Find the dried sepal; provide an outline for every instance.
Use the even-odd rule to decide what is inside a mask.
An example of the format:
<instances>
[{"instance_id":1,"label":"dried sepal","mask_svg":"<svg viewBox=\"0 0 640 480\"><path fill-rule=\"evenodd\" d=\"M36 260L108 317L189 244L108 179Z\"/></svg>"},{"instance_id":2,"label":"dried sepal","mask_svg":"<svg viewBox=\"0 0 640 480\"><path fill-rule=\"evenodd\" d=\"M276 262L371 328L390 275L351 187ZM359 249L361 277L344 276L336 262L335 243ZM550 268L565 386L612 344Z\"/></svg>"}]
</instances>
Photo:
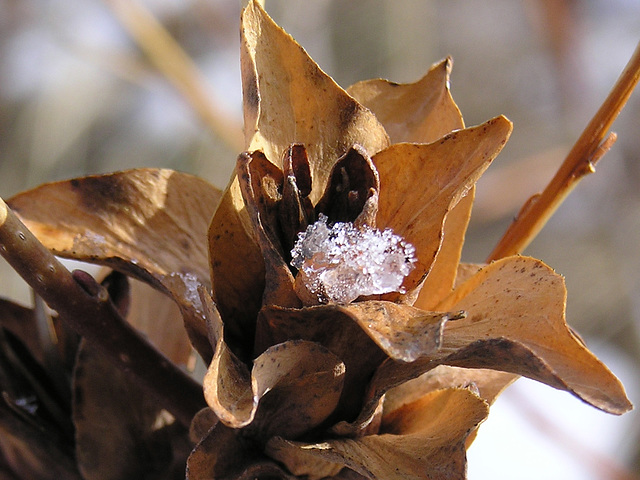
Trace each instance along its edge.
<instances>
[{"instance_id":1,"label":"dried sepal","mask_svg":"<svg viewBox=\"0 0 640 480\"><path fill-rule=\"evenodd\" d=\"M435 356L418 360L409 364L396 364L389 362L382 365L372 381L370 393L371 399L362 414L373 408L373 401L394 387L419 376L441 364L470 368L485 368L522 375L570 392L590 404L609 413L621 414L632 408L621 383L584 345L567 326L564 316L566 291L562 277L538 260L526 257L509 257L487 266L454 290L452 294L440 304L440 308L460 308L468 312L468 316L445 327L442 344Z\"/></svg>"},{"instance_id":2,"label":"dried sepal","mask_svg":"<svg viewBox=\"0 0 640 480\"><path fill-rule=\"evenodd\" d=\"M381 79L365 80L352 85L347 90L357 101L372 111L385 128L393 143L411 142L416 143L431 143L454 130L465 128L462 116L450 93L449 86L449 78L453 61L450 57L433 65L425 76L416 82L407 84L398 84Z\"/></svg>"},{"instance_id":3,"label":"dried sepal","mask_svg":"<svg viewBox=\"0 0 640 480\"><path fill-rule=\"evenodd\" d=\"M441 245L443 224L448 213L471 188L505 144L512 129L512 124L504 117L497 117L481 125L452 133L431 144L395 144L374 156L373 160L379 172L381 186L377 219L379 228L389 228L415 246L418 260L416 267L405 280L404 285L408 291L415 289L423 281L430 271ZM416 188L416 179L420 186Z\"/></svg>"},{"instance_id":4,"label":"dried sepal","mask_svg":"<svg viewBox=\"0 0 640 480\"><path fill-rule=\"evenodd\" d=\"M200 239L205 238L209 220L221 198L219 190L197 177L164 169L137 169L106 175L90 176L72 180L47 184L13 197L8 203L26 225L44 245L60 256L106 265L138 278L172 295L183 311L186 328L195 347L206 358L211 356L206 336L206 330L194 294L197 284L209 285L209 272L206 245Z\"/></svg>"},{"instance_id":5,"label":"dried sepal","mask_svg":"<svg viewBox=\"0 0 640 480\"><path fill-rule=\"evenodd\" d=\"M464 317L464 312L444 313L428 312L406 305L396 304L391 302L370 300L372 301L358 302L343 306L334 306L335 310L348 314L362 329L390 358L403 362L411 362L420 357L431 354L440 347L445 323L449 320L454 320Z\"/></svg>"},{"instance_id":6,"label":"dried sepal","mask_svg":"<svg viewBox=\"0 0 640 480\"><path fill-rule=\"evenodd\" d=\"M446 216L442 232L442 243L428 274L422 283L418 296L413 305L424 310L430 311L435 309L436 305L446 296L450 294L459 276L459 267L467 226L470 220L472 207L475 195L475 185Z\"/></svg>"},{"instance_id":7,"label":"dried sepal","mask_svg":"<svg viewBox=\"0 0 640 480\"><path fill-rule=\"evenodd\" d=\"M446 389L432 392L415 402L405 405L388 416L382 428L383 433L354 439L337 439L315 444L308 444L276 438L267 443L267 452L287 465L294 462L299 474L312 473L303 471L304 460L316 458L330 463L341 464L370 479L421 479L425 478L442 479L464 479L466 471L466 455L465 442L468 435L484 420L488 413L488 405L468 389ZM308 461L308 465L313 468L314 462Z\"/></svg>"}]
</instances>

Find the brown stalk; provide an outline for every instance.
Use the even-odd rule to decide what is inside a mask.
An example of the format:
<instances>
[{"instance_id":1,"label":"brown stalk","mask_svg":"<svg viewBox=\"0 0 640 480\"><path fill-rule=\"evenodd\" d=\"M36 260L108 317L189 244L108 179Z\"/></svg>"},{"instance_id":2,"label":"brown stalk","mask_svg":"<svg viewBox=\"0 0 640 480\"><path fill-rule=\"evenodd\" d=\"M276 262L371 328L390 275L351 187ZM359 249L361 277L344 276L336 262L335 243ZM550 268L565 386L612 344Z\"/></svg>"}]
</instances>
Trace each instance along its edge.
<instances>
[{"instance_id":1,"label":"brown stalk","mask_svg":"<svg viewBox=\"0 0 640 480\"><path fill-rule=\"evenodd\" d=\"M105 3L111 7L121 23L155 67L170 81L209 128L213 134L225 142L232 151L244 151L244 145L241 126L236 124L228 115L224 115L221 108L213 99L206 87L206 83L201 73L193 61L160 23L155 19L153 15L138 2L133 0L105 0Z\"/></svg>"},{"instance_id":2,"label":"brown stalk","mask_svg":"<svg viewBox=\"0 0 640 480\"><path fill-rule=\"evenodd\" d=\"M640 42L630 60L603 104L587 126L544 191L531 197L522 208L518 215L489 256L487 262L520 253L529 245L562 202L584 176L595 171L593 166L611 147L616 139L615 133L606 134L622 109L640 79Z\"/></svg>"},{"instance_id":3,"label":"brown stalk","mask_svg":"<svg viewBox=\"0 0 640 480\"><path fill-rule=\"evenodd\" d=\"M132 374L135 380L157 399L158 403L184 425L188 427L196 412L205 406L202 387L163 355L122 318L110 300L107 290L82 271L69 272L48 249L40 243L1 198L0 200L0 253L45 302L59 314L60 318L94 347L102 352L121 370Z\"/></svg>"}]
</instances>

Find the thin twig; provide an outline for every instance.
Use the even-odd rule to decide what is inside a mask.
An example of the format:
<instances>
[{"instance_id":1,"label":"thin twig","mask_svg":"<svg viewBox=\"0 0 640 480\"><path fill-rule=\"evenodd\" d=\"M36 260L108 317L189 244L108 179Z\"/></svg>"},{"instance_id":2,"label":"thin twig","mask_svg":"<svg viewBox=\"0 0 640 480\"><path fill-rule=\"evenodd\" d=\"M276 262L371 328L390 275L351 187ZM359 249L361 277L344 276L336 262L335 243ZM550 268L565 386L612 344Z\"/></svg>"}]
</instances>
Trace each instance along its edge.
<instances>
[{"instance_id":1,"label":"thin twig","mask_svg":"<svg viewBox=\"0 0 640 480\"><path fill-rule=\"evenodd\" d=\"M188 426L196 412L205 406L202 387L157 350L121 317L110 300L105 288L84 272L69 272L46 247L42 245L4 202L0 198L0 253L45 302L60 315L61 319L95 348L101 351L122 370L131 373L137 382L155 397L160 405L172 414L181 423Z\"/></svg>"},{"instance_id":2,"label":"thin twig","mask_svg":"<svg viewBox=\"0 0 640 480\"><path fill-rule=\"evenodd\" d=\"M543 192L532 197L527 201L512 224L487 259L489 261L520 253L528 246L569 193L586 174L594 172L594 165L612 146L616 138L615 134L607 132L625 104L640 79L640 42L632 57L605 101L585 129L569 153L554 177Z\"/></svg>"},{"instance_id":3,"label":"thin twig","mask_svg":"<svg viewBox=\"0 0 640 480\"><path fill-rule=\"evenodd\" d=\"M176 88L200 117L214 135L225 142L231 150L235 152L244 150L244 145L241 126L234 122L230 115L224 113L219 104L213 100L211 93L206 89L206 82L194 62L153 15L138 2L133 0L105 0L106 4L110 6L124 27L155 66Z\"/></svg>"}]
</instances>

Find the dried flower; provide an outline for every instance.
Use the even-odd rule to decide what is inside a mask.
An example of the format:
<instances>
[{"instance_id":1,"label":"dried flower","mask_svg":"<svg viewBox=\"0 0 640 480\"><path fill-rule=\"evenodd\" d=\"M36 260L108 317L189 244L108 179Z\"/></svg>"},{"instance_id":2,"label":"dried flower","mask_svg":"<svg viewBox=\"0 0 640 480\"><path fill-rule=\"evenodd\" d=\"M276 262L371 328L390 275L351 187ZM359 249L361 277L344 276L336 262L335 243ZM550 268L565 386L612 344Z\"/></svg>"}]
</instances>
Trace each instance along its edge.
<instances>
[{"instance_id":1,"label":"dried flower","mask_svg":"<svg viewBox=\"0 0 640 480\"><path fill-rule=\"evenodd\" d=\"M214 478L465 478L466 448L499 392L521 374L567 391L607 413L621 414L632 408L620 383L565 323L566 291L562 277L537 259L513 255L482 266L459 263L477 180L509 139L512 124L503 116L467 129L448 90L450 59L434 65L424 78L413 84L399 85L381 80L362 82L342 91L254 1L242 13L242 63L246 151L238 158L236 173L223 194L197 178L165 170L143 169L50 184L14 197L8 203L43 244L59 255L104 264L154 286L178 303L192 345L209 366L203 384L207 406L194 417L189 435L196 444L187 461L187 479L196 480ZM98 394L102 379L113 371L83 344L74 367L73 425L79 470L87 478L123 454L99 439L118 431L133 442L124 450L157 454L158 444L179 459L184 457L184 430L137 391L127 397L137 408L126 421L111 425L97 420L126 412L110 392ZM135 459L127 460L117 476L141 471ZM187 344L173 351L171 359L177 363L189 356ZM121 432L135 423L145 434L133 437ZM99 291L89 280L76 276L86 290ZM109 289L116 301L127 296L119 289ZM151 459L154 469L167 464ZM328 271L334 278L327 281L320 276ZM128 379L115 380L125 390ZM322 243L333 235L341 241Z\"/></svg>"}]
</instances>

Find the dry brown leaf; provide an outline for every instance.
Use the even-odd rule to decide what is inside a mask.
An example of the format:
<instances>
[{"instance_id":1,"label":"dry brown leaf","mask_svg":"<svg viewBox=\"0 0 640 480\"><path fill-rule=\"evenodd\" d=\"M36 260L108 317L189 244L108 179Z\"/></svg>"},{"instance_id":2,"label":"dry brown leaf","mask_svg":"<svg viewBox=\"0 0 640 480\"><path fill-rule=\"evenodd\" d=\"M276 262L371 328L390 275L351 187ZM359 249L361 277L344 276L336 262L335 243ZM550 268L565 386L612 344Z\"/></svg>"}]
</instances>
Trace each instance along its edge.
<instances>
[{"instance_id":1,"label":"dry brown leaf","mask_svg":"<svg viewBox=\"0 0 640 480\"><path fill-rule=\"evenodd\" d=\"M335 418L353 420L362 408L362 400L367 383L375 370L387 356L360 327L351 314L337 306L322 305L302 309L291 309L269 306L262 309L258 318L257 347L264 348L293 339L307 340L322 345L344 362L346 371L342 396Z\"/></svg>"},{"instance_id":2,"label":"dry brown leaf","mask_svg":"<svg viewBox=\"0 0 640 480\"><path fill-rule=\"evenodd\" d=\"M410 479L464 479L466 471L466 458L465 441L468 436L488 414L488 405L467 389L448 389L431 392L415 402L406 405L388 416L382 431L390 432L356 439L338 439L316 444L308 444L275 438L267 444L267 453L287 465L295 465L300 475L306 473L303 468L306 459L319 458L332 463L342 464L369 479L401 480ZM310 461L309 466L313 469L314 462Z\"/></svg>"},{"instance_id":3,"label":"dry brown leaf","mask_svg":"<svg viewBox=\"0 0 640 480\"><path fill-rule=\"evenodd\" d=\"M188 451L187 431L182 432L182 445L177 431L168 432L173 419L159 408L154 398L147 396L145 391L136 386L126 374L117 369L104 355L83 343L78 354L74 377L73 419L76 431L76 453L80 470L85 480L118 480L124 478L147 478L160 480L177 479L185 463ZM183 457L174 449L174 445L183 446Z\"/></svg>"},{"instance_id":4,"label":"dry brown leaf","mask_svg":"<svg viewBox=\"0 0 640 480\"><path fill-rule=\"evenodd\" d=\"M484 400L491 405L499 394L509 385L520 376L514 374L488 369L469 369L444 365L439 365L417 378L408 381L388 391L385 396L384 405L385 414L392 412L404 405L418 400L425 395L435 390L450 388L471 388Z\"/></svg>"},{"instance_id":5,"label":"dry brown leaf","mask_svg":"<svg viewBox=\"0 0 640 480\"><path fill-rule=\"evenodd\" d=\"M384 301L373 301L358 302L343 306L326 307L348 314L390 358L404 362L411 362L422 356L429 355L439 348L445 323L449 320L454 320L463 316L463 312L451 313L443 313L429 312L406 305L402 305Z\"/></svg>"},{"instance_id":6,"label":"dry brown leaf","mask_svg":"<svg viewBox=\"0 0 640 480\"><path fill-rule=\"evenodd\" d=\"M12 473L8 480L15 480L27 478L37 480L57 480L61 479L76 480L84 480L78 471L74 456L73 447L57 435L55 430L46 428L28 420L22 415L17 415L9 400L0 396L0 450L3 460Z\"/></svg>"},{"instance_id":7,"label":"dry brown leaf","mask_svg":"<svg viewBox=\"0 0 640 480\"><path fill-rule=\"evenodd\" d=\"M366 80L355 84L348 88L347 92L363 105L371 110L382 124L389 135L392 143L410 142L415 143L431 143L452 131L464 128L462 116L449 91L449 78L453 61L449 57L431 67L426 75L417 82L409 84L399 84L380 79Z\"/></svg>"},{"instance_id":8,"label":"dry brown leaf","mask_svg":"<svg viewBox=\"0 0 640 480\"><path fill-rule=\"evenodd\" d=\"M171 294L183 310L187 330L194 345L205 359L211 355L204 324L195 304L197 284L209 285L209 272L206 240L209 221L221 197L219 190L197 177L164 169L137 169L108 175L92 176L66 181L47 184L13 197L8 203L19 215L21 219L43 244L60 256L106 265L129 274Z\"/></svg>"},{"instance_id":9,"label":"dry brown leaf","mask_svg":"<svg viewBox=\"0 0 640 480\"><path fill-rule=\"evenodd\" d=\"M513 125L504 117L497 117L481 125L453 133L432 144L396 144L372 157L378 170L381 184L378 215L378 227L391 229L416 247L417 266L405 280L404 286L409 292L417 287L429 272L441 245L443 224L447 214L470 189L506 143Z\"/></svg>"},{"instance_id":10,"label":"dry brown leaf","mask_svg":"<svg viewBox=\"0 0 640 480\"><path fill-rule=\"evenodd\" d=\"M249 448L237 434L237 430L228 427L222 423L217 423L196 446L187 461L186 480L207 480L236 478L248 463L252 463L260 458L260 454L256 451Z\"/></svg>"}]
</instances>

